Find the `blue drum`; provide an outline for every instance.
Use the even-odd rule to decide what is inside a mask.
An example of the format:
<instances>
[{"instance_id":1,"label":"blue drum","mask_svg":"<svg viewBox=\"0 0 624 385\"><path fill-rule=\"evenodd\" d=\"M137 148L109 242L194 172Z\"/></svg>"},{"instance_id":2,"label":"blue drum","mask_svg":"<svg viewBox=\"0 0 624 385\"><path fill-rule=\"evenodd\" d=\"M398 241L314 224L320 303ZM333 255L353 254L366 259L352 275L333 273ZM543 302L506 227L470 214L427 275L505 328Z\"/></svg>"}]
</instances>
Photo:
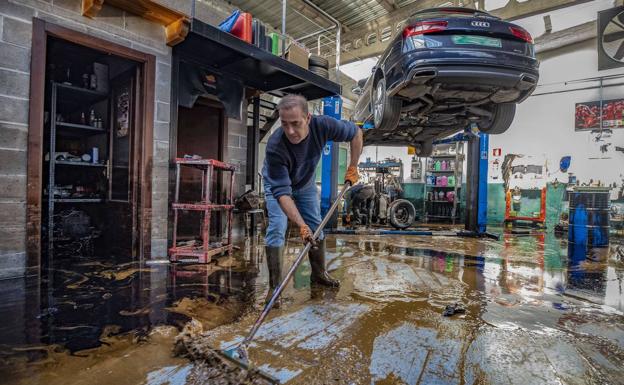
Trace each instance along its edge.
<instances>
[{"instance_id":1,"label":"blue drum","mask_svg":"<svg viewBox=\"0 0 624 385\"><path fill-rule=\"evenodd\" d=\"M605 187L578 187L570 194L569 215L569 224L568 239L571 244L584 245L589 248L598 247L607 247L609 244L609 230L610 226L609 217L609 188Z\"/></svg>"}]
</instances>

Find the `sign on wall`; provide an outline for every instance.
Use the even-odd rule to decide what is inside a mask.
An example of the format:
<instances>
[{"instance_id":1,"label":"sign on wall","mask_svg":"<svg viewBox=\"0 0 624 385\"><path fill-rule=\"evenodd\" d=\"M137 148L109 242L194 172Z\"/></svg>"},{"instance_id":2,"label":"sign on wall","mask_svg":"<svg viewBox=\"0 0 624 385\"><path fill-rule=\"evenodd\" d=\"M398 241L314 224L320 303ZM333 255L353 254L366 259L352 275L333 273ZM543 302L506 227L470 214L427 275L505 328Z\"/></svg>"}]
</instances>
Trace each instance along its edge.
<instances>
[{"instance_id":1,"label":"sign on wall","mask_svg":"<svg viewBox=\"0 0 624 385\"><path fill-rule=\"evenodd\" d=\"M600 129L600 122L601 118L600 109L600 101L595 101L591 102L576 103L575 108L575 131L582 131ZM624 99L617 99L613 100L606 100L602 102L602 129L607 128L611 129L624 127Z\"/></svg>"},{"instance_id":2,"label":"sign on wall","mask_svg":"<svg viewBox=\"0 0 624 385\"><path fill-rule=\"evenodd\" d=\"M617 68L624 66L624 6L621 6L598 12L598 69L603 70Z\"/></svg>"}]
</instances>

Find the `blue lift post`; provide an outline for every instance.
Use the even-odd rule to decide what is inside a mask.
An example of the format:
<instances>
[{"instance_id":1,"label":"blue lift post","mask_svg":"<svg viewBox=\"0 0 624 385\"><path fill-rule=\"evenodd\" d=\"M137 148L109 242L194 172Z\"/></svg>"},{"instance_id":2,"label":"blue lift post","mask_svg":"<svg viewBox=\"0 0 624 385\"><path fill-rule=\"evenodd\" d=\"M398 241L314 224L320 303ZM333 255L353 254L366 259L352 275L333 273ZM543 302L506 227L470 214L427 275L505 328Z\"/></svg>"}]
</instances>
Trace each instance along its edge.
<instances>
[{"instance_id":1,"label":"blue lift post","mask_svg":"<svg viewBox=\"0 0 624 385\"><path fill-rule=\"evenodd\" d=\"M489 144L489 134L479 133L479 150L480 154L479 163L478 191L477 228L478 233L482 234L486 233L487 227L487 217L488 195L488 166Z\"/></svg>"},{"instance_id":2,"label":"blue lift post","mask_svg":"<svg viewBox=\"0 0 624 385\"><path fill-rule=\"evenodd\" d=\"M468 141L468 150L467 163L468 173L466 193L466 231L473 232L482 235L487 234L487 209L488 199L487 192L488 168L489 136L474 129L473 134Z\"/></svg>"},{"instance_id":3,"label":"blue lift post","mask_svg":"<svg viewBox=\"0 0 624 385\"><path fill-rule=\"evenodd\" d=\"M322 158L321 187L321 215L325 216L337 196L338 186L339 150L339 146L330 141L328 142L323 150ZM342 98L337 96L323 98L323 115L330 116L336 119L341 119ZM336 212L328 222L326 228L331 229L337 227L337 219L338 213Z\"/></svg>"}]
</instances>

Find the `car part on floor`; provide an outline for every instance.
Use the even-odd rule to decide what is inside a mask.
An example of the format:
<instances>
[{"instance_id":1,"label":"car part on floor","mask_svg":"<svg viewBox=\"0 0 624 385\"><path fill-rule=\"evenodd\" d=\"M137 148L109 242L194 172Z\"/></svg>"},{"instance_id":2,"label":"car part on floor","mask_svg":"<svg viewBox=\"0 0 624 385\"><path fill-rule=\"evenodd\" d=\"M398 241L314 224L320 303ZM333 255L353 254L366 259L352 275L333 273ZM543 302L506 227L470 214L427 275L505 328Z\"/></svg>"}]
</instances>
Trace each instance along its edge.
<instances>
[{"instance_id":1,"label":"car part on floor","mask_svg":"<svg viewBox=\"0 0 624 385\"><path fill-rule=\"evenodd\" d=\"M395 228L400 229L408 228L415 221L416 211L414 205L410 201L403 199L400 199L393 201L389 208L389 218L390 222Z\"/></svg>"},{"instance_id":2,"label":"car part on floor","mask_svg":"<svg viewBox=\"0 0 624 385\"><path fill-rule=\"evenodd\" d=\"M261 325L262 325L281 294L308 252L310 252L312 246L312 242L307 242L305 246L300 252L278 287L275 289L271 298L265 306L262 312L243 341L224 350L214 350L218 355L236 363L240 366L246 369L251 368L248 358L247 349ZM350 183L345 182L344 186L336 199L323 218L320 224L314 233L313 238L314 240L318 239L323 230L347 191L350 187Z\"/></svg>"}]
</instances>

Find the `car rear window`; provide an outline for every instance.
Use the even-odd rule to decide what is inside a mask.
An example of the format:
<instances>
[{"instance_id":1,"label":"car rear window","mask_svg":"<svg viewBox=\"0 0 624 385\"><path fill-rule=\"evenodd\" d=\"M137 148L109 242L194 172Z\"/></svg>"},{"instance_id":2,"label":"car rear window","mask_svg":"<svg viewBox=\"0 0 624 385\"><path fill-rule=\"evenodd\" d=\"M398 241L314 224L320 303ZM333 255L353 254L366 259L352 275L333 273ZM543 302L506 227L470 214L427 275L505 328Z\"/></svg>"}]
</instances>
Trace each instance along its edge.
<instances>
[{"instance_id":1,"label":"car rear window","mask_svg":"<svg viewBox=\"0 0 624 385\"><path fill-rule=\"evenodd\" d=\"M433 11L418 12L412 15L412 17L425 18L465 18L469 17L471 18L475 17L491 19L498 19L500 18L482 12L476 11L472 12L468 11L464 11L446 10L448 11L440 10L431 10Z\"/></svg>"}]
</instances>

